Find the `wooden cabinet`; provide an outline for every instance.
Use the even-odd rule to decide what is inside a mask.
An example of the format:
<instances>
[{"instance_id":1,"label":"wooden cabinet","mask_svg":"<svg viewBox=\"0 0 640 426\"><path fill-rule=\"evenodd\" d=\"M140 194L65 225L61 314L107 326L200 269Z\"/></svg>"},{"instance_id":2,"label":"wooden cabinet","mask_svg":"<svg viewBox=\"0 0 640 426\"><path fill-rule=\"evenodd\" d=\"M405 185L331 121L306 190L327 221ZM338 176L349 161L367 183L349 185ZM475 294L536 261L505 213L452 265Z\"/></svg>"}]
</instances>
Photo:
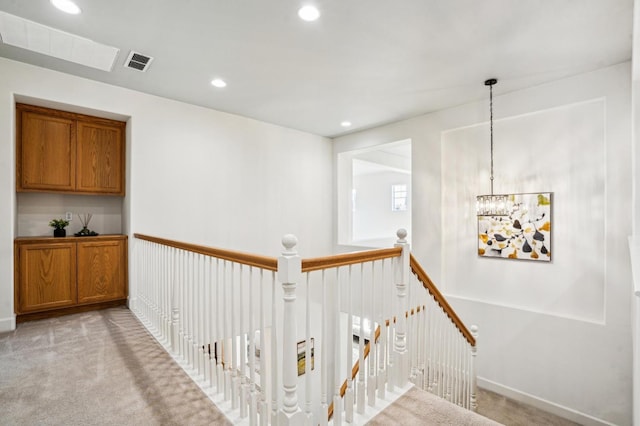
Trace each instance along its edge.
<instances>
[{"instance_id":1,"label":"wooden cabinet","mask_svg":"<svg viewBox=\"0 0 640 426\"><path fill-rule=\"evenodd\" d=\"M124 284L125 280L126 262L123 240L109 240L105 241L77 242L77 279L78 285L77 292L78 303L89 303L125 298L127 297Z\"/></svg>"},{"instance_id":2,"label":"wooden cabinet","mask_svg":"<svg viewBox=\"0 0 640 426\"><path fill-rule=\"evenodd\" d=\"M20 259L16 263L19 267L19 276L17 280L17 291L20 296L16 304L20 312L30 312L70 306L76 303L76 244L72 242L50 243L36 243L30 244L21 244L16 254Z\"/></svg>"},{"instance_id":3,"label":"wooden cabinet","mask_svg":"<svg viewBox=\"0 0 640 426\"><path fill-rule=\"evenodd\" d=\"M16 188L18 192L30 192L34 191L97 194L124 195L125 181L125 131L126 123L118 121L23 104L16 104L16 127L17 133L16 156Z\"/></svg>"},{"instance_id":4,"label":"wooden cabinet","mask_svg":"<svg viewBox=\"0 0 640 426\"><path fill-rule=\"evenodd\" d=\"M74 308L96 306L104 302L125 302L127 297L127 237L123 235L104 235L106 236L57 238L49 237L24 237L15 239L15 305L18 316L40 312L73 311Z\"/></svg>"}]
</instances>

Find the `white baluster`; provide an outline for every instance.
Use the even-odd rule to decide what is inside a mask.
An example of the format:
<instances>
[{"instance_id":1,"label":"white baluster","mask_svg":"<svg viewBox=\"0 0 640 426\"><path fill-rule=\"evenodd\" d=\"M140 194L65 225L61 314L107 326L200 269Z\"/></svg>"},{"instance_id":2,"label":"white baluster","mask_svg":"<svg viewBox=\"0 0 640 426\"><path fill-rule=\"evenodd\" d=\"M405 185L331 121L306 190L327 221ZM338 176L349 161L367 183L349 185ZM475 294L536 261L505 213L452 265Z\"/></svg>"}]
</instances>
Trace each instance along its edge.
<instances>
[{"instance_id":1,"label":"white baluster","mask_svg":"<svg viewBox=\"0 0 640 426\"><path fill-rule=\"evenodd\" d=\"M416 317L417 313L414 307L411 307L408 316L408 325L407 329L409 334L408 335L408 356L410 368L409 370L410 372L409 379L415 386L417 377L416 364L416 338L417 334L416 325ZM409 296L409 300L411 300L411 293Z\"/></svg>"},{"instance_id":2,"label":"white baluster","mask_svg":"<svg viewBox=\"0 0 640 426\"><path fill-rule=\"evenodd\" d=\"M179 269L180 291L180 307L179 309L182 314L179 323L179 348L180 358L182 362L186 361L185 343L186 339L185 330L185 326L188 316L186 301L187 295L186 289L187 285L186 278L186 254L183 250L179 250Z\"/></svg>"},{"instance_id":3,"label":"white baluster","mask_svg":"<svg viewBox=\"0 0 640 426\"><path fill-rule=\"evenodd\" d=\"M320 426L327 426L328 422L328 382L327 359L328 354L326 348L328 344L327 327L328 316L327 309L328 305L327 300L327 287L325 270L323 268L322 273L322 292L321 315L321 340L320 344L321 352L321 369L320 373L321 379L321 388L320 417L318 420Z\"/></svg>"},{"instance_id":4,"label":"white baluster","mask_svg":"<svg viewBox=\"0 0 640 426\"><path fill-rule=\"evenodd\" d=\"M364 414L365 400L365 385L364 381L365 373L364 344L366 335L365 329L365 325L366 318L364 313L365 311L365 291L364 268L364 264L360 263L360 270L360 333L358 341L359 366L357 388L356 394L357 400L357 412L360 414Z\"/></svg>"},{"instance_id":5,"label":"white baluster","mask_svg":"<svg viewBox=\"0 0 640 426\"><path fill-rule=\"evenodd\" d=\"M207 327L207 350L208 356L206 359L208 366L208 370L209 374L208 379L211 390L215 393L216 375L215 353L216 331L216 317L217 313L216 302L217 281L216 277L215 262L216 262L214 258L209 258L208 269L209 282L207 288L207 310L208 314Z\"/></svg>"},{"instance_id":6,"label":"white baluster","mask_svg":"<svg viewBox=\"0 0 640 426\"><path fill-rule=\"evenodd\" d=\"M385 393L387 382L387 372L386 365L387 359L386 355L387 349L387 342L388 328L386 325L385 305L384 300L386 300L386 289L388 281L387 281L385 272L386 268L385 267L386 263L383 259L381 266L381 284L380 293L381 299L379 311L378 321L380 325L381 334L379 347L378 370L378 399L386 399Z\"/></svg>"},{"instance_id":7,"label":"white baluster","mask_svg":"<svg viewBox=\"0 0 640 426\"><path fill-rule=\"evenodd\" d=\"M231 393L232 409L239 409L239 394L240 386L238 373L239 373L238 365L239 355L238 351L239 339L238 321L236 321L236 314L239 304L242 304L242 301L236 302L238 298L236 294L236 289L238 285L236 279L235 269L236 264L232 262L231 265L231 284L230 288L231 296L231 342L232 354L230 362L231 366L231 383L232 389Z\"/></svg>"},{"instance_id":8,"label":"white baluster","mask_svg":"<svg viewBox=\"0 0 640 426\"><path fill-rule=\"evenodd\" d=\"M177 249L173 248L171 252L172 256L171 260L173 265L172 274L172 280L173 284L171 302L171 346L172 352L174 356L179 356L179 340L180 302L180 286L178 264Z\"/></svg>"},{"instance_id":9,"label":"white baluster","mask_svg":"<svg viewBox=\"0 0 640 426\"><path fill-rule=\"evenodd\" d=\"M453 381L455 376L454 369L455 345L455 337L454 330L455 328L450 320L447 315L447 328L448 342L447 349L448 347L447 366L447 380L448 378L447 386L448 400L453 403Z\"/></svg>"},{"instance_id":10,"label":"white baluster","mask_svg":"<svg viewBox=\"0 0 640 426\"><path fill-rule=\"evenodd\" d=\"M347 324L345 350L346 361L345 362L345 377L347 385L344 397L344 401L345 422L352 423L353 419L354 393L352 379L353 355L353 307L352 294L353 288L352 284L353 280L352 267L350 264L348 270L348 275L346 292L347 318Z\"/></svg>"},{"instance_id":11,"label":"white baluster","mask_svg":"<svg viewBox=\"0 0 640 426\"><path fill-rule=\"evenodd\" d=\"M277 319L276 312L277 308L276 297L276 291L275 287L276 283L275 277L275 273L272 273L272 285L271 292L272 296L271 305L272 318L271 325L271 365L270 378L272 387L271 392L271 425L278 425L278 414L279 410L278 403L278 382L279 372L278 368L277 335Z\"/></svg>"},{"instance_id":12,"label":"white baluster","mask_svg":"<svg viewBox=\"0 0 640 426\"><path fill-rule=\"evenodd\" d=\"M224 401L230 401L232 397L231 392L231 372L232 362L231 349L232 327L231 317L233 313L233 308L229 306L229 301L231 298L231 279L228 272L229 268L228 261L223 261L223 292L224 306L223 304L224 332L223 339L221 343L224 363Z\"/></svg>"},{"instance_id":13,"label":"white baluster","mask_svg":"<svg viewBox=\"0 0 640 426\"><path fill-rule=\"evenodd\" d=\"M427 346L427 320L428 314L426 310L426 302L423 296L422 301L422 309L420 318L419 341L420 354L419 359L419 380L421 389L426 389L426 381L425 383L426 374ZM426 291L422 294L426 296Z\"/></svg>"},{"instance_id":14,"label":"white baluster","mask_svg":"<svg viewBox=\"0 0 640 426\"><path fill-rule=\"evenodd\" d=\"M155 284L157 291L157 326L158 340L162 345L166 345L165 332L165 323L166 325L164 306L165 282L165 272L164 255L167 247L162 245L158 247L157 260L157 280Z\"/></svg>"},{"instance_id":15,"label":"white baluster","mask_svg":"<svg viewBox=\"0 0 640 426\"><path fill-rule=\"evenodd\" d=\"M311 296L310 273L306 272L306 286L305 309L305 343L305 400L305 425L309 426L313 425L312 402L312 383L311 370L313 359L312 361L311 344Z\"/></svg>"},{"instance_id":16,"label":"white baluster","mask_svg":"<svg viewBox=\"0 0 640 426\"><path fill-rule=\"evenodd\" d=\"M211 257L207 256L204 257L203 272L204 277L203 284L203 288L202 315L203 319L201 344L203 348L203 378L205 383L209 386L213 385L211 374L210 353L211 331L212 321L211 314L212 316L211 295L212 280L211 277Z\"/></svg>"},{"instance_id":17,"label":"white baluster","mask_svg":"<svg viewBox=\"0 0 640 426\"><path fill-rule=\"evenodd\" d=\"M376 399L377 379L377 369L376 365L377 359L376 325L376 319L378 318L376 310L376 295L378 291L376 287L376 275L375 271L376 263L371 263L371 293L370 314L369 316L371 325L369 339L369 355L367 389L367 397L368 405L372 407L375 406Z\"/></svg>"},{"instance_id":18,"label":"white baluster","mask_svg":"<svg viewBox=\"0 0 640 426\"><path fill-rule=\"evenodd\" d=\"M253 285L254 272L254 268L250 268L249 283L249 331L248 335L249 345L249 420L250 426L253 426L257 424L257 398L255 368L255 346L256 328L254 310L254 306L255 294L257 290Z\"/></svg>"},{"instance_id":19,"label":"white baluster","mask_svg":"<svg viewBox=\"0 0 640 426\"><path fill-rule=\"evenodd\" d=\"M197 357L196 361L197 365L197 374L199 378L204 376L204 350L203 327L204 314L203 316L204 290L203 286L204 280L203 272L204 264L204 260L203 255L196 255L197 265L195 304L195 325L196 327L194 335L194 350L196 350Z\"/></svg>"},{"instance_id":20,"label":"white baluster","mask_svg":"<svg viewBox=\"0 0 640 426\"><path fill-rule=\"evenodd\" d=\"M260 395L259 409L260 415L260 425L265 426L268 424L268 404L267 395L268 391L267 382L266 353L267 351L265 333L266 335L265 324L265 320L266 322L264 305L267 301L264 295L264 289L265 285L264 280L264 271L261 269L260 274L259 290L260 316Z\"/></svg>"},{"instance_id":21,"label":"white baluster","mask_svg":"<svg viewBox=\"0 0 640 426\"><path fill-rule=\"evenodd\" d=\"M223 345L225 333L224 325L225 323L225 316L224 318L226 302L224 290L225 284L223 272L224 262L223 260L223 267L220 266L220 259L216 259L216 314L216 320L217 336L214 349L216 356L216 380L217 378L216 391L219 394L224 394L224 369L222 360L223 358Z\"/></svg>"},{"instance_id":22,"label":"white baluster","mask_svg":"<svg viewBox=\"0 0 640 426\"><path fill-rule=\"evenodd\" d=\"M472 325L470 329L472 335L476 341L476 345L471 348L471 367L470 371L471 379L471 410L475 412L477 409L477 401L476 397L477 393L476 363L477 349L478 328L476 325Z\"/></svg>"},{"instance_id":23,"label":"white baluster","mask_svg":"<svg viewBox=\"0 0 640 426\"><path fill-rule=\"evenodd\" d=\"M396 319L395 315L390 317L388 330L389 332L388 337L390 338L387 340L388 348L387 355L388 359L387 368L387 392L394 392L396 384L396 353L393 346L392 342L395 341L396 327Z\"/></svg>"},{"instance_id":24,"label":"white baluster","mask_svg":"<svg viewBox=\"0 0 640 426\"><path fill-rule=\"evenodd\" d=\"M333 426L341 426L342 422L343 404L341 393L341 375L339 366L340 364L340 345L339 341L341 325L340 308L341 301L340 290L339 269L336 267L335 285L334 296L335 300L333 305L334 307L334 330L332 342L333 346L334 362L334 383L333 412ZM346 331L350 334L350 330Z\"/></svg>"},{"instance_id":25,"label":"white baluster","mask_svg":"<svg viewBox=\"0 0 640 426\"><path fill-rule=\"evenodd\" d=\"M172 321L171 298L171 276L170 247L166 246L164 247L163 262L163 268L164 272L163 283L163 327L164 341L170 348L171 342L171 327Z\"/></svg>"},{"instance_id":26,"label":"white baluster","mask_svg":"<svg viewBox=\"0 0 640 426\"><path fill-rule=\"evenodd\" d=\"M245 315L244 311L245 301L244 288L246 283L245 282L244 266L240 265L239 277L240 275L239 284L239 328L240 331L239 336L240 380L239 378L240 394L240 418L246 418L248 414L247 410L248 406L248 391L246 369L246 353L247 347L245 323Z\"/></svg>"},{"instance_id":27,"label":"white baluster","mask_svg":"<svg viewBox=\"0 0 640 426\"><path fill-rule=\"evenodd\" d=\"M194 299L195 301L194 293L195 281L194 254L190 252L188 255L188 287L187 285L188 293L188 316L189 320L187 325L188 347L188 365L190 369L193 369L195 364L194 343L194 323L195 318Z\"/></svg>"}]
</instances>

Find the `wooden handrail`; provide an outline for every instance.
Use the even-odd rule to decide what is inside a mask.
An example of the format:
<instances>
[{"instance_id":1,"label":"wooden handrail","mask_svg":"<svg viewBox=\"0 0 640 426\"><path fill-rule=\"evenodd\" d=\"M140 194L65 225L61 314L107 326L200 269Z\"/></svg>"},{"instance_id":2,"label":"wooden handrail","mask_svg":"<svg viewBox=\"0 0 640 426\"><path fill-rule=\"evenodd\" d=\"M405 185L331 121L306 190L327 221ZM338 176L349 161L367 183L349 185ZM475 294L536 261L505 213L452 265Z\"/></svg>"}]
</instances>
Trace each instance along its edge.
<instances>
[{"instance_id":1,"label":"wooden handrail","mask_svg":"<svg viewBox=\"0 0 640 426\"><path fill-rule=\"evenodd\" d=\"M303 259L302 262L302 272L308 272L360 263L368 262L390 258L399 257L402 251L402 247L395 247L397 248L379 249L348 253L322 257Z\"/></svg>"},{"instance_id":2,"label":"wooden handrail","mask_svg":"<svg viewBox=\"0 0 640 426\"><path fill-rule=\"evenodd\" d=\"M262 256L253 254L216 248L171 240L134 233L135 238L152 242L183 250L214 257L246 265L260 268L272 271L277 271L277 259L273 257Z\"/></svg>"},{"instance_id":3,"label":"wooden handrail","mask_svg":"<svg viewBox=\"0 0 640 426\"><path fill-rule=\"evenodd\" d=\"M188 251L218 258L243 264L262 268L268 270L277 271L277 258L217 248L172 240L135 233L135 238L152 242ZM302 272L308 272L366 262L374 261L389 258L399 257L402 249L398 248L380 249L334 255L314 258L302 259Z\"/></svg>"},{"instance_id":4,"label":"wooden handrail","mask_svg":"<svg viewBox=\"0 0 640 426\"><path fill-rule=\"evenodd\" d=\"M438 304L444 311L458 329L463 335L471 346L475 347L476 343L475 339L471 333L460 319L441 293L411 253L410 260L410 266L412 271L422 283L424 288L432 295Z\"/></svg>"}]
</instances>

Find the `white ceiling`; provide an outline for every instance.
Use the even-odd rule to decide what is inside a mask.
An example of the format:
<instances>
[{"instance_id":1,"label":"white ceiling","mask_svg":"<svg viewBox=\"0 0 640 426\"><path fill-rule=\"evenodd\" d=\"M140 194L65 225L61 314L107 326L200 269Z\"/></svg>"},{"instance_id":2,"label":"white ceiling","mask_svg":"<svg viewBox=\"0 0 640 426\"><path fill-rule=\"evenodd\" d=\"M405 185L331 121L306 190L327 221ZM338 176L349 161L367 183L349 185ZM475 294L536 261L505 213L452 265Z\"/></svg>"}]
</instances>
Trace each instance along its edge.
<instances>
[{"instance_id":1,"label":"white ceiling","mask_svg":"<svg viewBox=\"0 0 640 426\"><path fill-rule=\"evenodd\" d=\"M140 91L237 114L320 135L332 137L488 97L483 81L491 76L500 79L493 93L504 93L629 60L631 55L633 0L217 0L76 0L84 12L80 15L66 15L53 8L47 0L0 0L0 10L26 19L120 49L113 71L105 72L0 43L0 56ZM146 74L122 67L130 49L155 58ZM296 10L304 3L315 3L321 11L320 20L310 23L299 20ZM209 84L214 77L222 77L229 85L219 90ZM346 119L354 124L348 130L339 125Z\"/></svg>"}]
</instances>

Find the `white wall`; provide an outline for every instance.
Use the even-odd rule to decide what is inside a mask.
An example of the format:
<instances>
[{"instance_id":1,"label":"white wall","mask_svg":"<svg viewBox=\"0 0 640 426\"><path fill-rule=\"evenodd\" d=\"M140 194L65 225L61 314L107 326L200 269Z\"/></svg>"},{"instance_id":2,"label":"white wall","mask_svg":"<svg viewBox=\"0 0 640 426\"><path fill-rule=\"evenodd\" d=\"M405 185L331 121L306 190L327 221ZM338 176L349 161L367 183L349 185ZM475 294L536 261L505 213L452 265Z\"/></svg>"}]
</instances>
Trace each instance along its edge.
<instances>
[{"instance_id":1,"label":"white wall","mask_svg":"<svg viewBox=\"0 0 640 426\"><path fill-rule=\"evenodd\" d=\"M412 138L412 168L414 193L412 219L414 235L409 237L415 254L437 285L441 286L466 324L477 324L480 330L478 368L481 385L555 412L584 424L631 424L632 403L631 282L627 237L631 231L631 202L630 63L619 65L528 89L494 97L494 114L497 122L510 123L509 138L501 139L497 126L494 140L503 159L506 153L523 156L532 167L508 169L500 190L525 193L532 182L536 184L534 191L552 191L562 195L555 200L553 261L549 264L478 258L475 231L474 198L479 186L488 183L488 173L480 167L477 174L465 176L471 181L450 185L451 153L444 157L442 145L448 132L468 126L486 125L488 118L488 101L484 100L340 138L335 141L334 154L387 140ZM581 229L576 233L569 216L585 206L583 195L590 192L603 200L599 215L590 218L600 239L591 239L592 229ZM545 152L545 137L552 125L559 125L563 137L555 141L560 151ZM591 123L570 120L575 106L587 104L595 107L582 115L597 122ZM539 151L530 146L531 138L524 137L534 121L541 128L533 136L543 149ZM480 153L471 150L459 152L458 160L472 164ZM588 255L582 256L570 251L576 247L575 239L583 239ZM540 175L551 160L553 164L553 179ZM488 147L488 133L475 142L483 147ZM593 131L585 144L583 136L585 127ZM594 168L593 172L576 169L586 165ZM597 138L598 124L603 129Z\"/></svg>"},{"instance_id":2,"label":"white wall","mask_svg":"<svg viewBox=\"0 0 640 426\"><path fill-rule=\"evenodd\" d=\"M78 111L92 113L100 111L112 116L129 117L127 133L128 171L127 196L123 203L123 232L141 233L274 256L280 255L282 234L291 233L298 235L300 252L303 257L329 254L332 245L332 206L331 141L325 138L221 112L215 111L91 81L0 58L0 201L0 214L9 226L0 227L0 331L13 328L13 240L17 233L15 182L15 129L14 96L44 100L77 107ZM203 81L203 90L208 90L207 83ZM130 254L134 243L131 238Z\"/></svg>"},{"instance_id":3,"label":"white wall","mask_svg":"<svg viewBox=\"0 0 640 426\"><path fill-rule=\"evenodd\" d=\"M631 247L639 245L640 237L640 133L640 0L634 0L634 22L632 60L632 146L633 180L632 209L633 215L632 224ZM632 262L634 262L634 278L635 300L632 307L633 329L633 352L634 368L633 374L634 380L633 391L633 418L635 426L640 426L640 250L632 250Z\"/></svg>"},{"instance_id":4,"label":"white wall","mask_svg":"<svg viewBox=\"0 0 640 426\"><path fill-rule=\"evenodd\" d=\"M399 228L407 228L410 224L410 213L411 197L408 198L408 211L392 211L392 195L391 186L397 184L405 184L410 195L411 191L410 174L391 171L383 171L381 172L361 174L353 177L353 186L356 191L355 209L353 213L353 240L364 243L368 240L380 239L385 240L392 239ZM393 245L392 243L383 247L389 247Z\"/></svg>"}]
</instances>

